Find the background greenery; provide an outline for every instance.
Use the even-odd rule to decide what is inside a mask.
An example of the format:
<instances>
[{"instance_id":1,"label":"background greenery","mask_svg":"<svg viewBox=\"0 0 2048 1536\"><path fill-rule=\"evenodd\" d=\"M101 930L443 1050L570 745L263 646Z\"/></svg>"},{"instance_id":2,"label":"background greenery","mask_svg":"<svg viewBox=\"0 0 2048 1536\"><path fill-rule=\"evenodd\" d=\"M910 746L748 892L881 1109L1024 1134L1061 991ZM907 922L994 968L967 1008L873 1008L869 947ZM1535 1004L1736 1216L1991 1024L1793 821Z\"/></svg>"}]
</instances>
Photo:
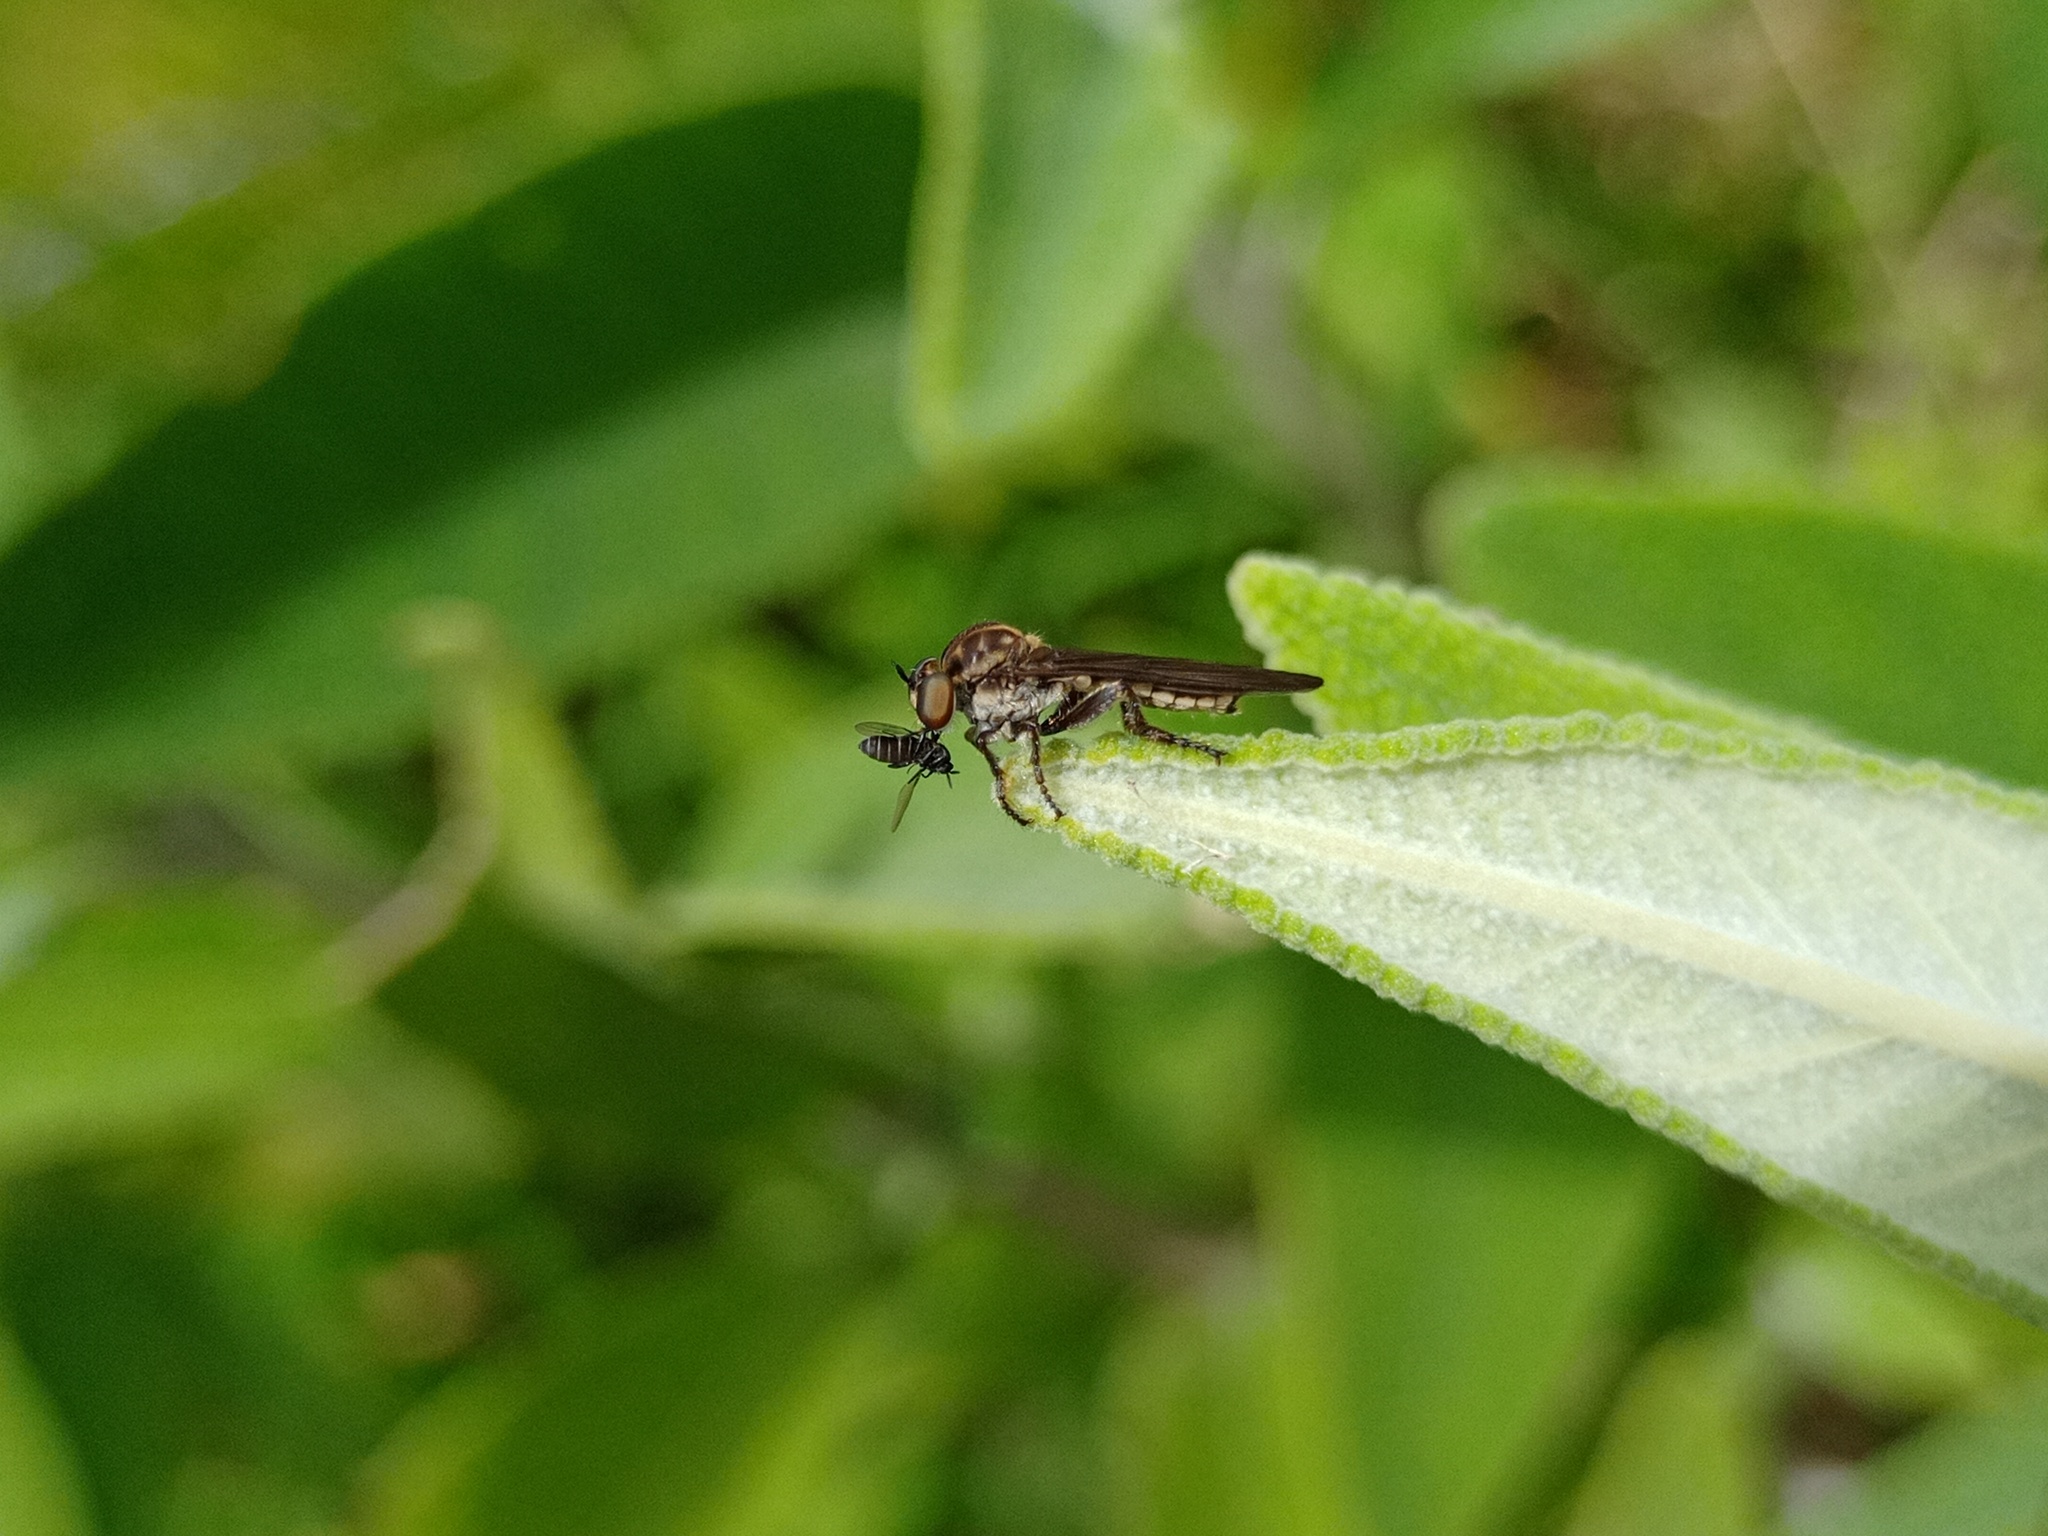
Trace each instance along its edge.
<instances>
[{"instance_id":1,"label":"background greenery","mask_svg":"<svg viewBox=\"0 0 2048 1536\"><path fill-rule=\"evenodd\" d=\"M2034 1330L1732 1183L1536 1071L999 816L973 766L886 833L896 780L854 753L853 720L905 714L890 667L993 615L1078 643L1247 659L1222 578L1254 546L1435 582L1533 625L1886 747L2048 787L2048 12L2020 0L805 0L4 0L0 56L0 1526L12 1533L1005 1533L2010 1532L2048 1529L2048 1343ZM1372 726L1436 718L1427 656L1374 700ZM1261 700L1244 727L1303 724L1288 703Z\"/></svg>"}]
</instances>

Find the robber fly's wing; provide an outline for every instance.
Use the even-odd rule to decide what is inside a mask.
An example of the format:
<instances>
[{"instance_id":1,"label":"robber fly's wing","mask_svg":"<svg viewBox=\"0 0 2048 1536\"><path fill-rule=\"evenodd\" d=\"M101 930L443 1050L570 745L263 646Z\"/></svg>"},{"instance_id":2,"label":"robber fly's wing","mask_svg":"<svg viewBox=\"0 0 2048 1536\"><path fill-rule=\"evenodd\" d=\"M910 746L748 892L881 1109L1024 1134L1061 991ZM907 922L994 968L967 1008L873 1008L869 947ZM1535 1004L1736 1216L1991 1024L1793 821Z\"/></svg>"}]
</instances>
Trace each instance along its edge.
<instances>
[{"instance_id":1,"label":"robber fly's wing","mask_svg":"<svg viewBox=\"0 0 2048 1536\"><path fill-rule=\"evenodd\" d=\"M1256 667L1129 653L1046 647L1013 665L1027 676L1062 677L1086 676L1095 682L1120 681L1146 685L1198 696L1238 696L1254 693L1294 693L1320 688L1324 680L1313 675Z\"/></svg>"},{"instance_id":2,"label":"robber fly's wing","mask_svg":"<svg viewBox=\"0 0 2048 1536\"><path fill-rule=\"evenodd\" d=\"M855 728L862 736L908 736L918 734L920 729L913 727L907 727L887 722L871 721L864 721L856 724Z\"/></svg>"},{"instance_id":3,"label":"robber fly's wing","mask_svg":"<svg viewBox=\"0 0 2048 1536\"><path fill-rule=\"evenodd\" d=\"M896 800L890 827L891 834L899 827L919 781L924 776L922 772L913 771L904 784Z\"/></svg>"}]
</instances>

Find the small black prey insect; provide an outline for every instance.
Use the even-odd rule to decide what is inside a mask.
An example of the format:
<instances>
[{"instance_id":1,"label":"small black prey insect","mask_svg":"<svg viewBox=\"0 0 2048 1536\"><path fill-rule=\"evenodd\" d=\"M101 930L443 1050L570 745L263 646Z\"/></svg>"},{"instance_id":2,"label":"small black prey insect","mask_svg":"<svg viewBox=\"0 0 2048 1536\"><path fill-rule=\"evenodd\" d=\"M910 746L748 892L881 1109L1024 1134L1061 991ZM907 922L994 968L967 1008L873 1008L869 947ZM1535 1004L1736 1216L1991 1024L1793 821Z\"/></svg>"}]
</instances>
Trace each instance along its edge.
<instances>
[{"instance_id":1,"label":"small black prey insect","mask_svg":"<svg viewBox=\"0 0 2048 1536\"><path fill-rule=\"evenodd\" d=\"M967 740L981 752L996 777L998 801L1016 822L1030 824L1010 802L991 742L1025 742L1038 791L1056 818L1065 814L1049 794L1042 768L1040 739L1083 725L1118 705L1126 732L1223 759L1224 750L1169 732L1145 719L1142 706L1233 714L1244 694L1305 692L1323 685L1314 675L1185 659L1051 647L1039 637L1005 624L986 621L959 632L939 656L924 660L912 673L896 668L908 688L915 714L934 742L957 710L965 716Z\"/></svg>"},{"instance_id":2,"label":"small black prey insect","mask_svg":"<svg viewBox=\"0 0 2048 1536\"><path fill-rule=\"evenodd\" d=\"M911 773L898 796L891 822L892 833L899 826L918 783L928 776L945 776L949 782L956 771L949 751L940 739L941 731L931 728L913 729L884 722L861 722L856 728L864 734L858 746L864 754L888 767L910 769Z\"/></svg>"}]
</instances>

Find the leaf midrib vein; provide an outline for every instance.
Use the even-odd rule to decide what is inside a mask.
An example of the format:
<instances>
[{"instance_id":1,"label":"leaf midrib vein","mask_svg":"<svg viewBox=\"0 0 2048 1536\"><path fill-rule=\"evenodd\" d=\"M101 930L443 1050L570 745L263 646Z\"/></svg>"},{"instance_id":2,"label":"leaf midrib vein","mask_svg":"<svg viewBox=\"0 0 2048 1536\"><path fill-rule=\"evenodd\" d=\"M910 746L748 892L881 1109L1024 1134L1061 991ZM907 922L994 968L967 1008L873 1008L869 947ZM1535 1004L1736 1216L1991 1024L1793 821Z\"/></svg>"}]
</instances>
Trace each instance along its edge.
<instances>
[{"instance_id":1,"label":"leaf midrib vein","mask_svg":"<svg viewBox=\"0 0 2048 1536\"><path fill-rule=\"evenodd\" d=\"M1163 815L1157 803L1127 820L1204 828L1204 836L1228 835L1318 864L1349 863L1395 883L1448 894L1604 939L1619 946L1805 1002L1883 1035L1918 1043L2019 1076L2048 1084L2048 1038L2030 1039L2021 1025L1907 991L1811 957L1789 953L1679 917L1492 865L1374 839L1353 830L1272 811L1251 812L1175 795L1176 812ZM1096 804L1112 812L1119 793L1111 782L1089 778ZM1074 796L1073 810L1086 814L1085 797Z\"/></svg>"}]
</instances>

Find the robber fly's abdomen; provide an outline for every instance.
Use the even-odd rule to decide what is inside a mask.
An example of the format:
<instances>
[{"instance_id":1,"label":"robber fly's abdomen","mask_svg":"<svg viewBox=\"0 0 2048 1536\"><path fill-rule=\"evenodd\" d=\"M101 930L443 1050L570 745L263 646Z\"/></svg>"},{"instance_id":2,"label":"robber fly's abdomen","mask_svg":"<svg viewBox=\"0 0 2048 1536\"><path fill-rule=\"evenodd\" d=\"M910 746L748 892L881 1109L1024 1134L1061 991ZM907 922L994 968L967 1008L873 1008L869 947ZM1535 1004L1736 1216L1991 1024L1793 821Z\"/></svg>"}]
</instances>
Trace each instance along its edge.
<instances>
[{"instance_id":1,"label":"robber fly's abdomen","mask_svg":"<svg viewBox=\"0 0 2048 1536\"><path fill-rule=\"evenodd\" d=\"M1126 684L1127 691L1142 704L1162 709L1230 714L1238 712L1239 696L1226 693L1194 693L1141 684Z\"/></svg>"}]
</instances>

